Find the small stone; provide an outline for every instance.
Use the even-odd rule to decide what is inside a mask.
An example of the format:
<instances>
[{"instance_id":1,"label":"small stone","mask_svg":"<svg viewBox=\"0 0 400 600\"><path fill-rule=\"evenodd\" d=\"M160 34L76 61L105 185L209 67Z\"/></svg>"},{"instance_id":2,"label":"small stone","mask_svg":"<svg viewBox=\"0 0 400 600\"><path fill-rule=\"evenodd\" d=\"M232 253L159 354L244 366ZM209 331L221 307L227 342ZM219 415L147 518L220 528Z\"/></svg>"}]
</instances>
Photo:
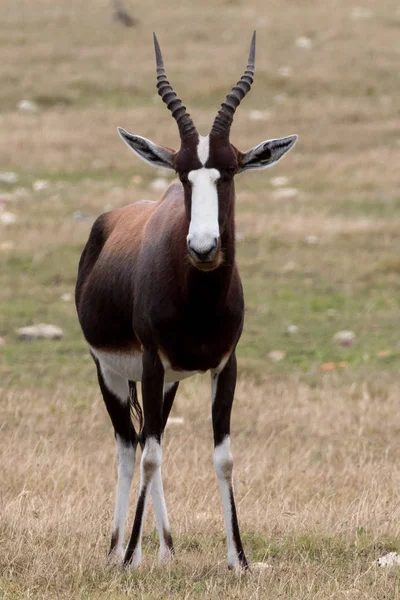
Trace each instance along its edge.
<instances>
[{"instance_id":1,"label":"small stone","mask_svg":"<svg viewBox=\"0 0 400 600\"><path fill-rule=\"evenodd\" d=\"M275 95L274 94L274 99L278 104L282 104L286 103L289 99L289 96L285 93L280 93Z\"/></svg>"},{"instance_id":2,"label":"small stone","mask_svg":"<svg viewBox=\"0 0 400 600\"><path fill-rule=\"evenodd\" d=\"M4 346L5 345L6 341L4 337L0 337L0 346Z\"/></svg>"},{"instance_id":3,"label":"small stone","mask_svg":"<svg viewBox=\"0 0 400 600\"><path fill-rule=\"evenodd\" d=\"M283 188L277 190L273 192L273 198L276 200L286 199L290 199L295 198L298 194L299 193L297 189L288 187L281 187Z\"/></svg>"},{"instance_id":4,"label":"small stone","mask_svg":"<svg viewBox=\"0 0 400 600\"><path fill-rule=\"evenodd\" d=\"M321 371L324 372L334 372L332 371L336 370L336 363L332 362L327 362L329 363L323 363L321 366Z\"/></svg>"},{"instance_id":5,"label":"small stone","mask_svg":"<svg viewBox=\"0 0 400 600\"><path fill-rule=\"evenodd\" d=\"M28 100L23 100L19 102L17 106L18 110L25 112L37 112L38 108L37 104L35 102Z\"/></svg>"},{"instance_id":6,"label":"small stone","mask_svg":"<svg viewBox=\"0 0 400 600\"><path fill-rule=\"evenodd\" d=\"M285 351L275 350L274 351L270 351L267 356L272 362L276 363L281 361L285 358L286 354L286 352Z\"/></svg>"},{"instance_id":7,"label":"small stone","mask_svg":"<svg viewBox=\"0 0 400 600\"><path fill-rule=\"evenodd\" d=\"M355 339L355 334L353 333L355 332L343 330L345 331L340 331L336 333L333 337L333 341L338 345L346 347L348 347L352 346Z\"/></svg>"},{"instance_id":8,"label":"small stone","mask_svg":"<svg viewBox=\"0 0 400 600\"><path fill-rule=\"evenodd\" d=\"M1 242L0 245L0 250L3 251L8 251L13 249L15 245L11 240L6 240L8 241Z\"/></svg>"},{"instance_id":9,"label":"small stone","mask_svg":"<svg viewBox=\"0 0 400 600\"><path fill-rule=\"evenodd\" d=\"M303 36L301 36L296 39L296 45L298 48L305 49L311 49L312 47L312 41L309 37Z\"/></svg>"},{"instance_id":10,"label":"small stone","mask_svg":"<svg viewBox=\"0 0 400 600\"><path fill-rule=\"evenodd\" d=\"M7 226L16 223L17 219L16 215L10 212L5 211L0 213L0 221L3 225Z\"/></svg>"},{"instance_id":11,"label":"small stone","mask_svg":"<svg viewBox=\"0 0 400 600\"><path fill-rule=\"evenodd\" d=\"M272 186L276 187L280 187L287 186L289 182L289 178L285 176L276 176L271 179L271 182Z\"/></svg>"},{"instance_id":12,"label":"small stone","mask_svg":"<svg viewBox=\"0 0 400 600\"><path fill-rule=\"evenodd\" d=\"M143 179L140 175L136 175L131 178L132 183L137 185L141 183L142 183Z\"/></svg>"},{"instance_id":13,"label":"small stone","mask_svg":"<svg viewBox=\"0 0 400 600\"><path fill-rule=\"evenodd\" d=\"M273 568L271 564L263 562L254 562L256 563L252 563L251 568L256 571L264 571Z\"/></svg>"},{"instance_id":14,"label":"small stone","mask_svg":"<svg viewBox=\"0 0 400 600\"><path fill-rule=\"evenodd\" d=\"M373 12L371 9L364 7L354 7L351 12L351 16L354 20L369 19L373 16Z\"/></svg>"},{"instance_id":15,"label":"small stone","mask_svg":"<svg viewBox=\"0 0 400 600\"><path fill-rule=\"evenodd\" d=\"M36 192L45 190L49 188L49 182L44 180L36 180L32 185L33 190L36 191Z\"/></svg>"},{"instance_id":16,"label":"small stone","mask_svg":"<svg viewBox=\"0 0 400 600\"><path fill-rule=\"evenodd\" d=\"M21 199L21 200L29 198L31 196L29 191L25 188L21 187L19 187L15 189L13 194L17 199Z\"/></svg>"},{"instance_id":17,"label":"small stone","mask_svg":"<svg viewBox=\"0 0 400 600\"><path fill-rule=\"evenodd\" d=\"M73 220L79 222L93 222L94 220L93 216L87 213L85 213L81 211L75 211L72 216Z\"/></svg>"},{"instance_id":18,"label":"small stone","mask_svg":"<svg viewBox=\"0 0 400 600\"><path fill-rule=\"evenodd\" d=\"M16 173L12 172L0 172L0 183L10 184L11 185L17 183L18 179L18 177Z\"/></svg>"},{"instance_id":19,"label":"small stone","mask_svg":"<svg viewBox=\"0 0 400 600\"><path fill-rule=\"evenodd\" d=\"M235 234L235 238L237 242L243 241L245 238L245 234L242 232L236 232Z\"/></svg>"},{"instance_id":20,"label":"small stone","mask_svg":"<svg viewBox=\"0 0 400 600\"><path fill-rule=\"evenodd\" d=\"M293 261L289 261L283 266L282 270L283 272L287 273L295 271L297 268L297 264Z\"/></svg>"},{"instance_id":21,"label":"small stone","mask_svg":"<svg viewBox=\"0 0 400 600\"><path fill-rule=\"evenodd\" d=\"M167 423L167 425L180 425L184 424L184 418L182 417L169 417Z\"/></svg>"},{"instance_id":22,"label":"small stone","mask_svg":"<svg viewBox=\"0 0 400 600\"><path fill-rule=\"evenodd\" d=\"M71 293L68 292L61 295L60 298L63 302L70 302L72 300L73 296Z\"/></svg>"},{"instance_id":23,"label":"small stone","mask_svg":"<svg viewBox=\"0 0 400 600\"><path fill-rule=\"evenodd\" d=\"M267 111L253 110L249 112L249 119L255 121L266 121L270 119L271 117L271 113Z\"/></svg>"},{"instance_id":24,"label":"small stone","mask_svg":"<svg viewBox=\"0 0 400 600\"><path fill-rule=\"evenodd\" d=\"M382 350L378 352L376 356L379 358L386 358L391 356L392 352L389 350Z\"/></svg>"},{"instance_id":25,"label":"small stone","mask_svg":"<svg viewBox=\"0 0 400 600\"><path fill-rule=\"evenodd\" d=\"M288 66L283 66L278 69L278 71L279 75L283 77L290 77L293 75L293 71L292 67Z\"/></svg>"},{"instance_id":26,"label":"small stone","mask_svg":"<svg viewBox=\"0 0 400 600\"><path fill-rule=\"evenodd\" d=\"M391 552L381 557L376 560L376 564L381 567L389 567L393 566L400 565L400 557L397 552Z\"/></svg>"},{"instance_id":27,"label":"small stone","mask_svg":"<svg viewBox=\"0 0 400 600\"><path fill-rule=\"evenodd\" d=\"M287 327L287 332L289 335L293 335L298 333L299 331L299 327L295 325L292 324Z\"/></svg>"},{"instance_id":28,"label":"small stone","mask_svg":"<svg viewBox=\"0 0 400 600\"><path fill-rule=\"evenodd\" d=\"M167 179L164 177L158 177L151 182L150 186L152 190L157 191L165 191L167 188L169 183Z\"/></svg>"},{"instance_id":29,"label":"small stone","mask_svg":"<svg viewBox=\"0 0 400 600\"><path fill-rule=\"evenodd\" d=\"M49 324L45 324L41 323L36 325L25 327L20 328L16 330L18 338L22 341L31 341L43 339L46 340L60 340L63 336L63 330L56 326Z\"/></svg>"},{"instance_id":30,"label":"small stone","mask_svg":"<svg viewBox=\"0 0 400 600\"><path fill-rule=\"evenodd\" d=\"M314 235L310 235L306 237L306 242L311 245L314 245L318 243L319 241L319 240L318 236Z\"/></svg>"}]
</instances>

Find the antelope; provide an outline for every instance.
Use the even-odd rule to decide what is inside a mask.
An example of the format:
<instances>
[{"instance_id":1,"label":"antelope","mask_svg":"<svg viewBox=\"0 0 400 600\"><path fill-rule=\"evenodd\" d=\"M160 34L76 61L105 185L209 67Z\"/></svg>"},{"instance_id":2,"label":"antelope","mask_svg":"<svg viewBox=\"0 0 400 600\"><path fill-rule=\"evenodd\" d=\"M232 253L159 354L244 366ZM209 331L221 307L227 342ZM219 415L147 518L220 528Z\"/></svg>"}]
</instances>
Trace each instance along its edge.
<instances>
[{"instance_id":1,"label":"antelope","mask_svg":"<svg viewBox=\"0 0 400 600\"><path fill-rule=\"evenodd\" d=\"M235 258L234 176L251 169L264 169L276 163L296 143L297 135L264 141L246 152L239 151L230 141L230 131L235 111L253 83L256 39L254 31L247 68L222 105L207 136L199 135L193 121L167 79L160 47L154 33L158 92L177 123L180 136L180 149L176 151L120 128L119 135L133 152L150 165L175 171L179 179L172 183L159 201L141 201L103 214L95 221L80 260L76 289L76 306L81 327L97 369L99 386L115 431L117 454L117 490L109 556L133 568L140 566L142 532L146 506L151 494L159 538L159 561L163 562L174 554L161 474L163 434L180 381L197 373L211 372L212 418L214 445L213 462L221 493L226 531L228 568L246 569L248 564L240 537L233 487L233 462L230 445L230 424L237 374L236 347L242 332L244 317L244 303L242 287ZM128 502L138 443L142 449L139 493L131 537L124 551L124 533ZM137 432L131 418L132 408L141 423ZM141 382L142 409L138 401L137 382Z\"/></svg>"}]
</instances>

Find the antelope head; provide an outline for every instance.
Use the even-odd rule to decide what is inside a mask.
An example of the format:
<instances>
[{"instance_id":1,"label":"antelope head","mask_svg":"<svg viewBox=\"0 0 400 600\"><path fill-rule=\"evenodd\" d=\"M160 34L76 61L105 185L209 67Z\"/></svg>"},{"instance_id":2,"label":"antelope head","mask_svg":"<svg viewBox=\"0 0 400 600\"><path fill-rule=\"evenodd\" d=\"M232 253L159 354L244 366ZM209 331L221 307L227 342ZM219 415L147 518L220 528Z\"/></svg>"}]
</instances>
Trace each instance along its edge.
<instances>
[{"instance_id":1,"label":"antelope head","mask_svg":"<svg viewBox=\"0 0 400 600\"><path fill-rule=\"evenodd\" d=\"M127 145L144 161L154 166L174 170L177 174L183 186L186 212L188 220L187 249L191 263L200 270L213 270L221 264L223 255L221 239L234 209L234 176L250 169L265 169L278 162L296 143L297 135L291 135L283 138L266 140L245 152L240 151L230 143L230 131L236 109L246 94L250 91L254 76L256 32L253 33L247 67L242 77L227 96L213 123L210 133L204 137L199 135L193 121L167 79L160 47L154 33L157 74L157 91L177 122L181 141L180 149L176 151L120 128L118 132Z\"/></svg>"}]
</instances>

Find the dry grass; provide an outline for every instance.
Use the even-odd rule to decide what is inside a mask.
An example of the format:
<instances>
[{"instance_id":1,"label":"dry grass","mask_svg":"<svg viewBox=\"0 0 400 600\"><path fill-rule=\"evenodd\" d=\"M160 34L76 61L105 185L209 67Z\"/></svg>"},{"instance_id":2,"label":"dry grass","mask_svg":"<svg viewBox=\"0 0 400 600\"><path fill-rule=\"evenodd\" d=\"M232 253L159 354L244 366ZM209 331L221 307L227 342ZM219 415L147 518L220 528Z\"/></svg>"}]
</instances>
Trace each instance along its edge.
<instances>
[{"instance_id":1,"label":"dry grass","mask_svg":"<svg viewBox=\"0 0 400 600\"><path fill-rule=\"evenodd\" d=\"M227 597L270 598L334 598L338 597L369 598L395 597L396 576L373 567L373 560L386 551L398 547L400 478L398 437L400 426L397 385L358 384L338 390L333 384L317 391L298 384L265 382L261 387L244 378L239 384L233 430L237 493L245 546L253 563L263 561L269 568L240 577L225 571L225 549L220 501L212 465L211 423L209 416L208 386L200 380L185 383L177 411L185 420L183 425L170 425L164 443L164 479L177 549L177 559L162 572L156 565L156 545L151 518L147 520L144 565L138 575L107 569L105 560L111 519L115 472L110 426L95 388L87 387L87 402L72 401L76 392L72 385L62 385L51 393L41 390L4 394L2 412L2 521L1 584L4 597L83 598L116 598L130 593L145 598L214 597L225 593Z\"/></svg>"},{"instance_id":2,"label":"dry grass","mask_svg":"<svg viewBox=\"0 0 400 600\"><path fill-rule=\"evenodd\" d=\"M126 4L141 25L129 31L112 22L109 0L15 2L3 0L0 39L4 58L0 76L0 170L15 170L20 180L15 186L0 185L0 203L17 216L17 224L0 230L0 334L6 341L0 348L0 597L7 599L237 598L336 599L399 599L399 570L375 568L374 560L387 551L400 550L399 445L400 421L398 403L400 356L398 317L400 292L398 154L400 140L398 82L400 12L396 1L363 2L364 14L344 0L330 2L238 0ZM221 504L213 471L209 392L205 380L197 379L182 384L174 411L185 419L183 426L171 426L166 433L163 474L178 557L165 570L156 566L157 544L151 517L147 519L143 566L137 574L105 566L115 490L114 450L111 427L96 386L94 370L81 336L72 303L61 302L60 295L73 290L78 258L93 218L104 210L158 195L149 186L155 174L125 150L115 132L118 125L171 146L178 144L176 127L155 93L151 30L157 30L171 80L186 102L201 132L206 132L221 101L243 68L252 28L258 30L258 54L255 86L236 116L232 139L242 150L266 138L299 133L299 145L270 175L286 175L298 196L277 200L268 173L245 175L238 180L237 227L242 236L238 248L247 301L247 321L239 352L240 379L233 420L235 474L243 541L251 562L266 565L242 576L227 572ZM15 337L15 327L44 320L63 326L67 335L62 343L22 345ZM339 329L354 329L357 343L350 349L333 348L332 335ZM40 110L31 114L15 109L21 99L35 100ZM265 359L268 351L286 350L286 359L275 366ZM321 373L321 364L329 361L348 364L330 375ZM313 46L308 51L295 46L298 36L309 36ZM49 188L38 193L31 190L35 179L49 180ZM268 110L268 121L252 121L251 110ZM74 211L88 213L88 222L73 221ZM299 326L299 336L284 334L291 322ZM281 66L293 69L289 77L282 75Z\"/></svg>"}]
</instances>

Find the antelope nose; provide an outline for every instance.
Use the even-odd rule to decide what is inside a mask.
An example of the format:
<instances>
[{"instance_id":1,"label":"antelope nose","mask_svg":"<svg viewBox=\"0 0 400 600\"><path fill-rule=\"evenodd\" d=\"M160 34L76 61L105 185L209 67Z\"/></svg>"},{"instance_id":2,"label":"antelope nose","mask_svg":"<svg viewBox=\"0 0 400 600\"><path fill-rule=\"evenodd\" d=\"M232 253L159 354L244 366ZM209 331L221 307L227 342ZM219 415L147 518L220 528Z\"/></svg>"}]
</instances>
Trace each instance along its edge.
<instances>
[{"instance_id":1,"label":"antelope nose","mask_svg":"<svg viewBox=\"0 0 400 600\"><path fill-rule=\"evenodd\" d=\"M195 259L202 262L212 259L218 247L218 238L214 238L213 244L207 248L201 247L201 249L197 249L192 245L190 241L188 243L188 247L190 252Z\"/></svg>"}]
</instances>

